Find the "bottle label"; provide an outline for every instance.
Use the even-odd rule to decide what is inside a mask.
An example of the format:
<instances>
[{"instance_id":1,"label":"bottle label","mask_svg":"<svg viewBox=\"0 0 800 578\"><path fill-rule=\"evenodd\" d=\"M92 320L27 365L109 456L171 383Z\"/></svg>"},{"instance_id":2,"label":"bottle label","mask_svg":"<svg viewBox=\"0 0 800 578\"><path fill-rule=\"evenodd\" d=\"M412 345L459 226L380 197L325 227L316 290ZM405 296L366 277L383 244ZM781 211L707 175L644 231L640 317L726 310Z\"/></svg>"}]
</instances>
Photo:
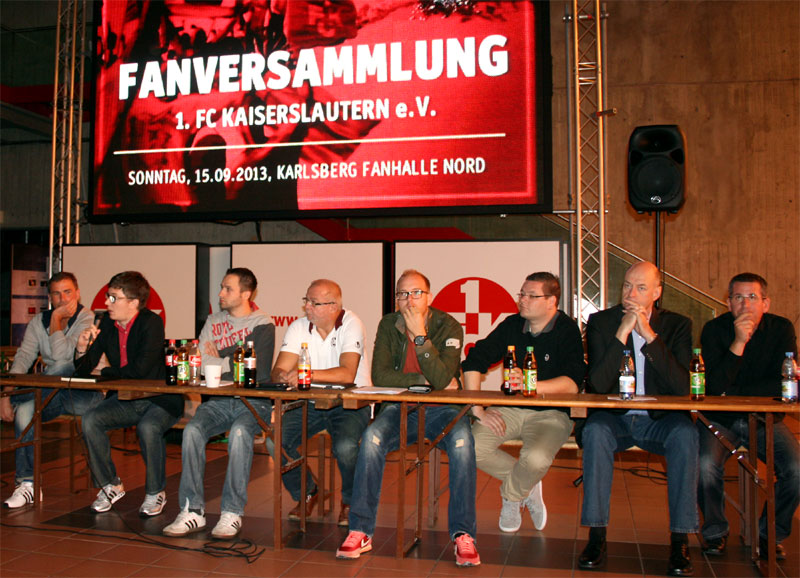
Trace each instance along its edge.
<instances>
[{"instance_id":1,"label":"bottle label","mask_svg":"<svg viewBox=\"0 0 800 578\"><path fill-rule=\"evenodd\" d=\"M306 385L311 383L311 369L310 365L304 365L298 365L298 383L301 384Z\"/></svg>"},{"instance_id":2,"label":"bottle label","mask_svg":"<svg viewBox=\"0 0 800 578\"><path fill-rule=\"evenodd\" d=\"M256 358L254 357L248 357L250 358L245 358L244 362L243 366L244 364L245 369L249 369L252 370L256 369Z\"/></svg>"},{"instance_id":3,"label":"bottle label","mask_svg":"<svg viewBox=\"0 0 800 578\"><path fill-rule=\"evenodd\" d=\"M244 381L244 364L240 361L236 361L234 364L234 370L233 374L235 382L240 383Z\"/></svg>"},{"instance_id":4,"label":"bottle label","mask_svg":"<svg viewBox=\"0 0 800 578\"><path fill-rule=\"evenodd\" d=\"M178 381L189 381L189 365L188 361L182 361L178 363L178 368L177 377Z\"/></svg>"},{"instance_id":5,"label":"bottle label","mask_svg":"<svg viewBox=\"0 0 800 578\"><path fill-rule=\"evenodd\" d=\"M690 391L692 395L705 395L705 376L704 372L690 372Z\"/></svg>"},{"instance_id":6,"label":"bottle label","mask_svg":"<svg viewBox=\"0 0 800 578\"><path fill-rule=\"evenodd\" d=\"M635 376L629 376L621 375L619 378L619 389L621 394L635 394Z\"/></svg>"},{"instance_id":7,"label":"bottle label","mask_svg":"<svg viewBox=\"0 0 800 578\"><path fill-rule=\"evenodd\" d=\"M536 392L537 386L537 377L538 371L535 369L525 369L524 372L524 380L523 385L524 391L529 392Z\"/></svg>"},{"instance_id":8,"label":"bottle label","mask_svg":"<svg viewBox=\"0 0 800 578\"><path fill-rule=\"evenodd\" d=\"M189 365L193 367L200 367L201 365L201 359L202 359L200 355L190 355L189 358Z\"/></svg>"},{"instance_id":9,"label":"bottle label","mask_svg":"<svg viewBox=\"0 0 800 578\"><path fill-rule=\"evenodd\" d=\"M174 362L174 356L172 355L166 355L165 359L166 365L166 366L170 367L173 366Z\"/></svg>"},{"instance_id":10,"label":"bottle label","mask_svg":"<svg viewBox=\"0 0 800 578\"><path fill-rule=\"evenodd\" d=\"M796 400L798 396L798 384L797 380L791 379L783 379L781 383L782 387L782 399L787 400Z\"/></svg>"},{"instance_id":11,"label":"bottle label","mask_svg":"<svg viewBox=\"0 0 800 578\"><path fill-rule=\"evenodd\" d=\"M511 384L510 379L511 373L511 369L507 368L504 368L503 373L504 386L506 387L513 388L513 384Z\"/></svg>"}]
</instances>

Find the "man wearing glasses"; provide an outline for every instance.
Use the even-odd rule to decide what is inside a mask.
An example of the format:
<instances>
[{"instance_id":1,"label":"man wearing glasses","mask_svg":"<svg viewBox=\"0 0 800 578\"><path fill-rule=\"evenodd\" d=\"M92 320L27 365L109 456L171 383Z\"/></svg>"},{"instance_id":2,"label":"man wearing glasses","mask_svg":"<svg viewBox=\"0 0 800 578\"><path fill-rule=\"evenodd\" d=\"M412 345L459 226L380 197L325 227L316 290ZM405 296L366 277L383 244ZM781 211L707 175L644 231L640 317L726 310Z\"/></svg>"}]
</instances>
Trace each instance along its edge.
<instances>
[{"instance_id":1,"label":"man wearing glasses","mask_svg":"<svg viewBox=\"0 0 800 578\"><path fill-rule=\"evenodd\" d=\"M203 402L184 429L182 440L182 466L179 490L179 505L181 509L174 521L162 530L163 535L177 537L204 530L206 526L204 490L204 477L206 461L206 444L211 437L228 432L228 465L222 491L220 518L210 534L217 539L231 539L240 532L247 498L247 490L252 462L254 437L261 429L254 415L240 398L215 396ZM219 300L220 311L209 316L200 334L199 345L203 353L203 367L213 364L222 365L222 378L232 380L232 358L237 346L237 341L253 341L257 359L257 381L266 381L274 353L274 327L269 317L253 303L258 280L248 268L230 268L220 284ZM272 405L269 399L251 398L249 402L263 421L269 423Z\"/></svg>"},{"instance_id":2,"label":"man wearing glasses","mask_svg":"<svg viewBox=\"0 0 800 578\"><path fill-rule=\"evenodd\" d=\"M577 560L581 568L592 569L602 566L606 559L606 529L608 525L614 465L614 454L635 445L647 451L665 456L666 462L671 547L667 575L688 576L693 574L687 536L698 531L698 519L696 502L698 459L697 430L687 412L647 410L597 410L590 413L582 432L583 456L583 498L581 524L590 527L589 542ZM617 395L620 369L625 350L630 350L634 362L636 395L666 395L689 396L689 365L691 358L691 319L655 306L662 293L660 272L653 263L641 262L631 266L625 274L620 304L590 316L587 324L588 376L590 392Z\"/></svg>"},{"instance_id":3,"label":"man wearing glasses","mask_svg":"<svg viewBox=\"0 0 800 578\"><path fill-rule=\"evenodd\" d=\"M166 475L165 470L166 448L164 434L182 416L184 406L183 397L178 394L165 394L134 400L119 400L116 391L111 390L101 403L83 416L82 427L89 457L89 464L97 487L101 488L91 507L97 513L109 511L113 504L126 494L111 457L111 447L107 432L121 428L135 426L146 468L145 498L139 510L140 516L153 516L160 513L165 502ZM110 365L101 370L101 376L129 379L163 379L165 370L164 361L164 326L161 318L145 306L150 294L150 285L140 272L127 271L114 275L109 282L105 302L107 310L98 327L91 326L81 334L77 342L75 366L77 375L88 376L97 365L104 353Z\"/></svg>"},{"instance_id":4,"label":"man wearing glasses","mask_svg":"<svg viewBox=\"0 0 800 578\"><path fill-rule=\"evenodd\" d=\"M432 300L429 280L416 270L406 270L400 277L396 286L397 311L384 316L378 327L373 355L372 378L374 385L380 387L406 387L426 383L436 390L458 385L459 366L463 339L463 328L453 317L442 311L429 307ZM357 462L350 516L350 532L336 553L338 558L355 559L372 548L386 454L399 448L400 424L400 405L386 402L382 404L378 418L365 430ZM460 566L478 566L480 560L474 541L476 530L476 470L474 444L468 420L463 416L438 445L449 454L449 486L448 529L455 546L456 563ZM460 408L436 405L425 409L425 437L432 440L439 436L458 414ZM418 412L411 412L408 417L408 444L417 442Z\"/></svg>"},{"instance_id":5,"label":"man wearing glasses","mask_svg":"<svg viewBox=\"0 0 800 578\"><path fill-rule=\"evenodd\" d=\"M320 279L312 282L302 300L306 316L296 320L287 328L277 360L271 374L272 380L296 386L298 381L297 364L302 344L307 343L311 358L312 380L316 382L351 384L361 387L370 385L369 362L365 357L365 331L363 323L352 311L343 309L341 288L335 281ZM369 406L356 410L345 410L340 406L327 410L318 410L314 407L308 408L307 433L309 437L326 429L332 437L332 451L337 460L342 482L342 501L338 522L339 526L347 526L353 488L353 480L361 435L369 420ZM306 516L310 515L318 500L317 488L311 475L307 476L309 493L301 500L301 471L296 467L283 475L283 483L297 504L288 514L289 519L299 520L301 507L306 507ZM292 459L300 457L297 450L302 438L302 410L298 408L285 414L282 427L283 447Z\"/></svg>"},{"instance_id":6,"label":"man wearing glasses","mask_svg":"<svg viewBox=\"0 0 800 578\"><path fill-rule=\"evenodd\" d=\"M768 313L770 306L766 281L757 274L743 273L732 277L728 289L728 312L708 322L703 329L701 339L706 370L706 390L709 395L728 395L781 397L781 368L786 352L797 354L797 343L793 325L788 319ZM726 547L729 525L724 513L725 505L723 487L724 465L730 454L715 438L711 431L698 421L700 436L700 479L698 500L704 519L702 533L704 542L703 551L710 555L722 555ZM800 503L800 446L791 431L782 421L774 425L774 452L777 483L775 487L777 559L785 559L785 551L780 542L790 535L793 515ZM749 438L747 413L710 412L706 415L721 435L737 447ZM767 520L765 507L760 520L760 550L762 557L766 555ZM758 423L758 459L765 460L765 431L763 423Z\"/></svg>"},{"instance_id":7,"label":"man wearing glasses","mask_svg":"<svg viewBox=\"0 0 800 578\"><path fill-rule=\"evenodd\" d=\"M9 373L14 374L26 374L40 356L43 363L45 375L71 376L74 371L74 350L80 333L92 325L93 313L80 304L80 293L75 275L68 272L60 272L52 276L47 285L52 308L36 315L28 324L22 343L16 353ZM64 414L81 415L101 401L102 393L90 390L70 389L58 391L42 411L41 421L46 422ZM17 508L33 503L34 450L33 445L19 448L15 450L16 484L14 492L4 503L6 508ZM13 421L16 439L32 420L35 409L34 393L0 398L0 417L4 421ZM35 432L31 427L23 441L31 441ZM51 393L52 389L42 389L43 398ZM4 390L12 390L14 386L5 386Z\"/></svg>"},{"instance_id":8,"label":"man wearing glasses","mask_svg":"<svg viewBox=\"0 0 800 578\"><path fill-rule=\"evenodd\" d=\"M568 410L541 408L508 407L484 408L475 405L471 411L477 419L472 429L475 442L477 466L502 482L500 489L502 505L498 527L504 532L516 532L522 524L521 508L528 508L535 529L541 530L546 526L547 512L542 495L542 480L559 450L574 428ZM480 390L482 375L503 359L509 345L514 345L517 364L511 375L512 382L522 383L522 364L528 346L533 346L538 375L537 393L577 393L585 374L583 343L577 323L558 309L561 290L558 278L549 272L536 272L527 277L518 296L519 313L507 317L484 339L477 341L462 364L465 390ZM499 448L504 442L520 439L523 443L518 460Z\"/></svg>"}]
</instances>

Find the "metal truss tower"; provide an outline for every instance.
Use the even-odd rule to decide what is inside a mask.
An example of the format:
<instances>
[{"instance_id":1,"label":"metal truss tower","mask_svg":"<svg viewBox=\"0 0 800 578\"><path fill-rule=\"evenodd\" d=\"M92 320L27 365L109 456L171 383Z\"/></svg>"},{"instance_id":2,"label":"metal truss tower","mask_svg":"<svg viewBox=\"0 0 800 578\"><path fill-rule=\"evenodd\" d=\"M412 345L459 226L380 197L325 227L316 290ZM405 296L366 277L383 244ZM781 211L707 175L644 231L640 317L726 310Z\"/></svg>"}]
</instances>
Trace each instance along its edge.
<instances>
[{"instance_id":1,"label":"metal truss tower","mask_svg":"<svg viewBox=\"0 0 800 578\"><path fill-rule=\"evenodd\" d=\"M566 6L564 19L566 32L568 121L570 158L570 206L575 208L576 221L573 228L573 280L575 278L577 319L582 331L590 313L606 308L608 279L605 227L605 117L616 112L605 108L605 20L607 15L598 0L573 1Z\"/></svg>"},{"instance_id":2,"label":"metal truss tower","mask_svg":"<svg viewBox=\"0 0 800 578\"><path fill-rule=\"evenodd\" d=\"M51 183L50 200L50 237L49 274L60 271L62 266L62 248L66 244L79 242L79 233L81 209L84 203L81 191L81 158L84 71L87 53L86 36L86 0L59 0L56 39L53 108Z\"/></svg>"}]
</instances>

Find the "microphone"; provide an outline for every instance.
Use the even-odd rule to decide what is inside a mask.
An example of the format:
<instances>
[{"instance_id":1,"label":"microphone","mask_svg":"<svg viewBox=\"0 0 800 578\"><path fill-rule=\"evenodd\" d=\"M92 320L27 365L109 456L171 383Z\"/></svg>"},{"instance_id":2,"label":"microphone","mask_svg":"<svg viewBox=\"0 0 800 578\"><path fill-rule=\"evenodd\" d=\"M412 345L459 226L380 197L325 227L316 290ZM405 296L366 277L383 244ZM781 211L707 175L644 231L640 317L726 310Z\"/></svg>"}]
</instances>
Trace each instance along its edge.
<instances>
[{"instance_id":1,"label":"microphone","mask_svg":"<svg viewBox=\"0 0 800 578\"><path fill-rule=\"evenodd\" d=\"M103 312L95 312L93 324L95 328L99 328L101 322L103 317ZM89 339L87 345L87 352L93 343L95 338L93 334L90 334Z\"/></svg>"}]
</instances>

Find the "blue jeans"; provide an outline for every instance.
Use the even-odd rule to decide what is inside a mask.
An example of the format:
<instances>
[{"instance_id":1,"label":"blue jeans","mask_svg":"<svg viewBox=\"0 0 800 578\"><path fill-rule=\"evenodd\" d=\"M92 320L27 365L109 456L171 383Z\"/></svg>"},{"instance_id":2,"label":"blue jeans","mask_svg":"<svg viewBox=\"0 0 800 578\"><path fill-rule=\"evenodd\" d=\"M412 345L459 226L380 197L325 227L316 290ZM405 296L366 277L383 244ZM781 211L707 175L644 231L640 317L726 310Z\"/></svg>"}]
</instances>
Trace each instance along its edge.
<instances>
[{"instance_id":1,"label":"blue jeans","mask_svg":"<svg viewBox=\"0 0 800 578\"><path fill-rule=\"evenodd\" d=\"M670 531L678 533L693 533L698 531L697 497L698 463L698 436L696 427L685 413L672 412L657 420L653 420L647 415L621 415L600 411L591 414L583 429L583 500L581 525L594 527L608 527L610 501L614 464L614 454L635 445L649 452L665 456L667 464L667 478L670 521Z\"/></svg>"},{"instance_id":2,"label":"blue jeans","mask_svg":"<svg viewBox=\"0 0 800 578\"><path fill-rule=\"evenodd\" d=\"M100 403L103 398L102 392L77 389L61 389L54 396L47 406L42 410L41 419L43 423L65 414L80 416ZM34 393L11 396L12 404L15 408L15 417L14 421L15 437L19 438L20 434L31 421L35 411ZM15 449L16 473L16 481L17 485L24 481L32 482L34 470L34 446L28 446ZM32 426L22 441L32 441L34 434L34 429ZM54 390L46 387L41 392L43 400Z\"/></svg>"},{"instance_id":3,"label":"blue jeans","mask_svg":"<svg viewBox=\"0 0 800 578\"><path fill-rule=\"evenodd\" d=\"M342 503L351 504L353 483L361 436L370 419L369 406L356 410L346 410L339 406L326 410L318 410L312 405L308 405L307 434L309 439L320 431L327 430L332 439L332 450L337 461L342 481ZM297 450L302 440L302 407L285 413L282 424L282 446L293 460L301 456ZM283 483L295 501L300 501L301 470L298 466L283 475ZM316 492L316 486L310 474L307 478L307 494ZM285 463L286 459L282 457L281 463Z\"/></svg>"},{"instance_id":4,"label":"blue jeans","mask_svg":"<svg viewBox=\"0 0 800 578\"><path fill-rule=\"evenodd\" d=\"M145 492L151 495L164 490L166 485L165 461L166 457L166 443L163 435L180 419L147 399L121 401L115 396L106 399L82 417L82 427L89 457L90 468L97 487L103 487L111 483L118 484L119 480L111 455L111 447L107 432L121 428L135 426L142 454L146 467Z\"/></svg>"},{"instance_id":5,"label":"blue jeans","mask_svg":"<svg viewBox=\"0 0 800 578\"><path fill-rule=\"evenodd\" d=\"M392 404L384 408L372 424L365 430L358 458L354 482L354 490L349 519L350 531L360 531L372 537L374 533L387 452L398 450L400 439L400 405ZM449 483L448 528L451 539L461 532L476 538L476 464L474 443L468 419L463 416L437 446L448 453L449 467ZM439 435L458 413L459 409L449 406L426 407L425 424L425 438L432 439ZM408 429L407 442L411 444L417 442L418 414L417 410L408 414Z\"/></svg>"},{"instance_id":6,"label":"blue jeans","mask_svg":"<svg viewBox=\"0 0 800 578\"><path fill-rule=\"evenodd\" d=\"M243 516L247 498L247 491L253 456L253 443L255 435L262 430L251 412L239 398L215 397L200 405L195 415L184 429L182 444L182 470L179 491L179 504L182 509L204 510L204 474L206 462L206 445L210 437L228 432L228 461L221 502L221 510ZM269 423L272 408L270 400L250 399L251 404L264 422Z\"/></svg>"},{"instance_id":7,"label":"blue jeans","mask_svg":"<svg viewBox=\"0 0 800 578\"><path fill-rule=\"evenodd\" d=\"M706 427L698 420L700 456L700 478L698 492L698 502L704 517L702 533L705 540L713 540L729 534L729 525L725 515L723 474L725 462L731 455ZM793 515L800 503L800 446L789 429L783 422L774 423L774 461L776 477L775 494L776 538L779 543L790 535ZM722 435L736 447L749 441L748 419L737 419L728 429L712 421ZM757 455L760 460L766 461L765 428L759 423L757 430ZM767 531L766 506L762 512L759 525L761 537L766 538Z\"/></svg>"}]
</instances>

